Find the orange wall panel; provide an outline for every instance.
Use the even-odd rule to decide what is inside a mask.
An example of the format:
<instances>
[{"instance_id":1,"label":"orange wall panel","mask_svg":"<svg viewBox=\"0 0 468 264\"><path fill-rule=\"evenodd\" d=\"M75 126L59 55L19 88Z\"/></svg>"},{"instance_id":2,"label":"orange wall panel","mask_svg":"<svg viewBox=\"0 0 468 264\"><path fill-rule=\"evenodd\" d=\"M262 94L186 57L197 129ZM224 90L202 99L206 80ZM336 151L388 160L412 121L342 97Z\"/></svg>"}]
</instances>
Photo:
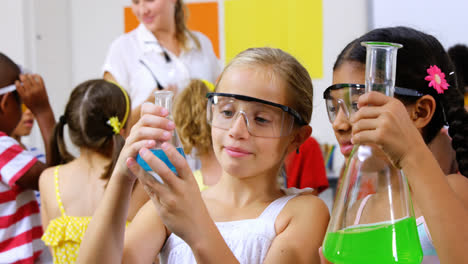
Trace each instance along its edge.
<instances>
[{"instance_id":1,"label":"orange wall panel","mask_svg":"<svg viewBox=\"0 0 468 264\"><path fill-rule=\"evenodd\" d=\"M206 3L192 3L186 4L189 11L189 17L187 23L189 28L203 33L211 40L215 53L219 57L220 52L219 45L219 34L218 11L218 2L208 2Z\"/></svg>"},{"instance_id":2,"label":"orange wall panel","mask_svg":"<svg viewBox=\"0 0 468 264\"><path fill-rule=\"evenodd\" d=\"M139 25L139 22L135 15L133 13L130 7L125 7L124 10L124 31L125 33L129 32L134 29Z\"/></svg>"}]
</instances>

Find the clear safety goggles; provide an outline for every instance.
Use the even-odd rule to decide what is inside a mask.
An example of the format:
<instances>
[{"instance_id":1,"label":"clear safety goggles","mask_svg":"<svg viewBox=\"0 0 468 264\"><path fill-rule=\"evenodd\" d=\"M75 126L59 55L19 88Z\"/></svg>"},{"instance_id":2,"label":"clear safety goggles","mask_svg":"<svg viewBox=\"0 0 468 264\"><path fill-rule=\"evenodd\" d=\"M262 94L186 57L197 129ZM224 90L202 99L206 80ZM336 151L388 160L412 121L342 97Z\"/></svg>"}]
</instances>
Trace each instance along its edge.
<instances>
[{"instance_id":1,"label":"clear safety goggles","mask_svg":"<svg viewBox=\"0 0 468 264\"><path fill-rule=\"evenodd\" d=\"M208 121L212 127L225 130L229 130L239 118L243 119L250 135L258 137L276 138L289 135L293 128L295 122L300 125L306 125L306 123L296 111L290 107L257 98L242 95L222 93L208 93L207 116Z\"/></svg>"},{"instance_id":2,"label":"clear safety goggles","mask_svg":"<svg viewBox=\"0 0 468 264\"><path fill-rule=\"evenodd\" d=\"M357 111L358 100L359 96L365 93L365 84L343 84L336 84L329 87L325 90L323 94L323 98L325 99L327 112L330 122L333 123L340 112L340 108L347 119L348 118ZM411 96L420 97L424 95L424 94L418 91L406 88L399 87L395 87L394 94L402 96Z\"/></svg>"}]
</instances>

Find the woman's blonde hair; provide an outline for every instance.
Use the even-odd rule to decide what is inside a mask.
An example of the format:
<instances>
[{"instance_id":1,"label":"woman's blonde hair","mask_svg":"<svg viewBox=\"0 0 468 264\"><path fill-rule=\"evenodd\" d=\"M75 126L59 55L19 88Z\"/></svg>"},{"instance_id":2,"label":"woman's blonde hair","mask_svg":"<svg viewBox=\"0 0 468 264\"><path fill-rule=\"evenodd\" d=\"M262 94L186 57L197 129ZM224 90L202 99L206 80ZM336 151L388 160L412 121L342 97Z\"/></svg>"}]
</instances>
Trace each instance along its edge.
<instances>
[{"instance_id":1,"label":"woman's blonde hair","mask_svg":"<svg viewBox=\"0 0 468 264\"><path fill-rule=\"evenodd\" d=\"M173 110L174 116L174 121L176 125L178 134L184 147L184 152L188 154L196 147L197 155L203 155L207 153L212 149L211 128L207 121L207 116L206 112L207 102L206 94L210 91L203 81L194 78L190 83L175 99Z\"/></svg>"},{"instance_id":2,"label":"woman's blonde hair","mask_svg":"<svg viewBox=\"0 0 468 264\"><path fill-rule=\"evenodd\" d=\"M270 70L271 77L274 81L277 77L286 84L288 91L289 98L287 98L291 105L300 115L306 123L310 123L311 119L313 103L313 87L311 79L306 69L290 54L280 49L265 47L260 48L250 48L238 54L225 68L219 79L217 85L220 82L224 75L230 68L238 66L260 66Z\"/></svg>"},{"instance_id":3,"label":"woman's blonde hair","mask_svg":"<svg viewBox=\"0 0 468 264\"><path fill-rule=\"evenodd\" d=\"M181 43L185 50L187 47L187 43L188 39L187 36L189 36L195 43L197 49L200 49L201 47L199 40L196 37L188 28L186 24L186 17L188 17L188 12L185 5L184 6L183 0L177 0L177 1L175 5L175 11L174 18L175 16L176 33L176 37L179 43Z\"/></svg>"}]
</instances>

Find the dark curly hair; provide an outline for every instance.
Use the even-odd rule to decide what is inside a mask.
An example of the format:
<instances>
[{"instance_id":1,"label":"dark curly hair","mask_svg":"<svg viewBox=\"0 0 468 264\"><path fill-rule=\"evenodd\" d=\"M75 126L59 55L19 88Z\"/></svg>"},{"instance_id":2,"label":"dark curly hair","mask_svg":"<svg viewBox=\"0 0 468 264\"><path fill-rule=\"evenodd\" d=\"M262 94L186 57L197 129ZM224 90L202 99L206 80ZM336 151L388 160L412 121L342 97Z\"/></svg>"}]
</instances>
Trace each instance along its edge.
<instances>
[{"instance_id":1,"label":"dark curly hair","mask_svg":"<svg viewBox=\"0 0 468 264\"><path fill-rule=\"evenodd\" d=\"M451 59L455 66L458 80L459 80L459 90L463 93L467 92L464 88L468 86L468 46L460 44L457 44L448 49L448 53Z\"/></svg>"}]
</instances>

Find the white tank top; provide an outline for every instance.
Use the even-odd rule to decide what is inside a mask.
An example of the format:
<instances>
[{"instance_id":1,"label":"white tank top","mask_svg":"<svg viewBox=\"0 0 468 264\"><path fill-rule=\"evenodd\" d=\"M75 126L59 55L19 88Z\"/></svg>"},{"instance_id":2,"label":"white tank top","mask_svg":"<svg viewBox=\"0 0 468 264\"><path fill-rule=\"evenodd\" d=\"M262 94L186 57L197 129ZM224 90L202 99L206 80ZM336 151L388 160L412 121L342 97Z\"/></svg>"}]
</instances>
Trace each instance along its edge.
<instances>
[{"instance_id":1,"label":"white tank top","mask_svg":"<svg viewBox=\"0 0 468 264\"><path fill-rule=\"evenodd\" d=\"M225 222L215 222L226 243L240 263L244 264L253 263L263 263L265 257L273 240L276 236L275 223L277 217L289 200L298 195L288 195L277 199L270 204L262 213L258 218ZM162 264L167 263L196 263L196 261L190 247L181 238L172 233L168 238L160 253L160 260Z\"/></svg>"}]
</instances>

